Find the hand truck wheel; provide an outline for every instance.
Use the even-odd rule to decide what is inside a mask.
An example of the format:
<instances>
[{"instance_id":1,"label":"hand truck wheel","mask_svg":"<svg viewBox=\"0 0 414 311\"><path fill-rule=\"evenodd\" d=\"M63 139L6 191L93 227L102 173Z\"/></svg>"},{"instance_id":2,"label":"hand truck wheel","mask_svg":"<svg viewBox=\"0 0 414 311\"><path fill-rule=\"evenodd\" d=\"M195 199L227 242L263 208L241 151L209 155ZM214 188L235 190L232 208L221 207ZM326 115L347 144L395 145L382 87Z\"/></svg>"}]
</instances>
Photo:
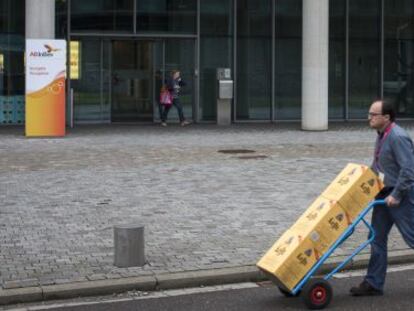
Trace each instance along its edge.
<instances>
[{"instance_id":1,"label":"hand truck wheel","mask_svg":"<svg viewBox=\"0 0 414 311\"><path fill-rule=\"evenodd\" d=\"M333 291L331 286L328 281L320 278L311 278L303 288L301 292L301 297L305 304L308 308L313 310L322 309L329 305L333 295Z\"/></svg>"},{"instance_id":2,"label":"hand truck wheel","mask_svg":"<svg viewBox=\"0 0 414 311\"><path fill-rule=\"evenodd\" d=\"M286 297L288 298L292 297L296 297L300 295L300 291L296 294L295 295L291 293L291 292L280 287L278 287L279 291Z\"/></svg>"}]
</instances>

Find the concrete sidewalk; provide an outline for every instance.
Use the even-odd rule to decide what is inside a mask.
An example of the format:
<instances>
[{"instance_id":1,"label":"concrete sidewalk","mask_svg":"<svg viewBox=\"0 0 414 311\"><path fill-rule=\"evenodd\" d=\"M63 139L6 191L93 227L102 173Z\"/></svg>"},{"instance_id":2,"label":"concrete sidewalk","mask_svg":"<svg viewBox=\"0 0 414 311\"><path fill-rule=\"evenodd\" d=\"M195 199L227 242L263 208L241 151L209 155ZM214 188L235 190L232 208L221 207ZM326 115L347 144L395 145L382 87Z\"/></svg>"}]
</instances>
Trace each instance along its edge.
<instances>
[{"instance_id":1,"label":"concrete sidewalk","mask_svg":"<svg viewBox=\"0 0 414 311\"><path fill-rule=\"evenodd\" d=\"M47 299L53 297L70 297L83 293L99 294L133 288L148 289L205 284L217 279L224 282L261 278L254 265L260 257L295 220L348 162L370 164L375 134L365 124L351 123L332 124L330 132L303 132L298 129L299 124L263 125L251 124L220 127L213 125L172 126L161 128L155 125L79 126L62 139L25 139L22 128L0 128L0 284L0 303L11 303L15 294L28 299ZM113 266L113 225L130 223L145 224L147 266L138 268L117 268ZM412 260L412 254L394 229L391 235L389 246L393 260L402 261ZM352 238L344 244L332 258L332 262L349 253L367 236L365 230L358 228ZM235 149L252 150L254 153L223 153L218 151ZM362 254L355 262L361 266L365 260ZM406 123L409 132L413 135L412 123Z\"/></svg>"}]
</instances>

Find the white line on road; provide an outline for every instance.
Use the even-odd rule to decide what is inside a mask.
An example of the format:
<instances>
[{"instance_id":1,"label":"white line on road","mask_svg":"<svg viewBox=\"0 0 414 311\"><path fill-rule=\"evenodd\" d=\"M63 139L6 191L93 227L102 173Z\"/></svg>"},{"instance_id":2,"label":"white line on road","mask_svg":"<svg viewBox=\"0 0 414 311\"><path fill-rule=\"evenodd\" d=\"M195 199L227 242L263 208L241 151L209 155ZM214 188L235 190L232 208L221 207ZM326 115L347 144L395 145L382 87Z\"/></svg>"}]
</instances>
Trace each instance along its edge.
<instances>
[{"instance_id":1,"label":"white line on road","mask_svg":"<svg viewBox=\"0 0 414 311\"><path fill-rule=\"evenodd\" d=\"M71 302L55 303L47 305L37 306L32 306L10 309L5 309L9 311L38 311L54 309L66 307L70 307L87 306L130 301L145 299L152 299L186 295L231 290L254 288L260 287L255 283L248 282L244 283L231 284L223 285L191 288L170 290L151 292L136 292L132 291L127 293L120 294L118 298L111 296L105 296L82 298L85 299L95 299L100 301L87 301ZM367 270L357 270L353 271L336 273L333 277L335 279L340 279L353 277L364 276ZM410 270L414 270L414 264L410 264L406 265L389 266L387 270L388 273L398 272ZM122 299L122 295L131 296Z\"/></svg>"},{"instance_id":2,"label":"white line on road","mask_svg":"<svg viewBox=\"0 0 414 311\"><path fill-rule=\"evenodd\" d=\"M346 278L361 276L365 276L366 272L366 270L356 270L354 271L344 272L338 273L333 276L333 278L341 279ZM388 273L405 271L408 270L413 270L414 268L414 264L408 264L410 265L390 266L386 269Z\"/></svg>"},{"instance_id":3,"label":"white line on road","mask_svg":"<svg viewBox=\"0 0 414 311\"><path fill-rule=\"evenodd\" d=\"M260 287L256 283L246 282L247 283L229 284L225 285L211 286L192 288L168 290L153 292L129 292L124 295L133 295L133 297L122 298L118 298L103 296L95 297L95 299L101 301L84 301L76 302L56 303L48 305L36 306L30 306L21 308L7 309L9 311L37 311L54 309L68 307L73 307L97 305L103 304L123 302L145 299L152 299L169 297L205 293L229 290L231 290L254 288ZM89 297L89 299L94 299L94 297Z\"/></svg>"}]
</instances>

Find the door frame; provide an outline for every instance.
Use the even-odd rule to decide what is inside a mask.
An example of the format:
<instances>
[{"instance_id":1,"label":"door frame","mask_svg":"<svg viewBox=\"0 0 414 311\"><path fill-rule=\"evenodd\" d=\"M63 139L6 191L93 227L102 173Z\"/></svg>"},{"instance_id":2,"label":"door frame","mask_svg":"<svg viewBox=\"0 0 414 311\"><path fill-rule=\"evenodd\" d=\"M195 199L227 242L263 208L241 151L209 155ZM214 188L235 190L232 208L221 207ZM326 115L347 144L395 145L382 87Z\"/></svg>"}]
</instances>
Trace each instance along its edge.
<instances>
[{"instance_id":1,"label":"door frame","mask_svg":"<svg viewBox=\"0 0 414 311\"><path fill-rule=\"evenodd\" d=\"M159 109L160 109L158 101L159 101L158 96L159 98L159 91L156 87L156 75L157 69L156 62L157 52L156 47L155 47L158 42L161 42L162 52L161 50L162 66L162 81L165 81L165 40L164 38L160 38L159 39L155 39L153 40L153 44L152 51L153 55L152 59L153 59L152 65L153 67L153 78L152 76L153 90L152 98L153 104L153 123L160 122L160 115Z\"/></svg>"}]
</instances>

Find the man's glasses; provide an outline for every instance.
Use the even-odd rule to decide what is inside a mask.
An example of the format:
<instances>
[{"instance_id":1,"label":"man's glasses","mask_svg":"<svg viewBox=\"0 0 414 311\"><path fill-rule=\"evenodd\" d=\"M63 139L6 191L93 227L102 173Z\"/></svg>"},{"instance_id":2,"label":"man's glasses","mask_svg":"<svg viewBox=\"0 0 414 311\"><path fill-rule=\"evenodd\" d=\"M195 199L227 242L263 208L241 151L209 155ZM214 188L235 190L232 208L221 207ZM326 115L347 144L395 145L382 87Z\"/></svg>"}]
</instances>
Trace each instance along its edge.
<instances>
[{"instance_id":1,"label":"man's glasses","mask_svg":"<svg viewBox=\"0 0 414 311\"><path fill-rule=\"evenodd\" d=\"M384 114L380 113L369 112L368 115L369 118L372 117L383 115Z\"/></svg>"}]
</instances>

